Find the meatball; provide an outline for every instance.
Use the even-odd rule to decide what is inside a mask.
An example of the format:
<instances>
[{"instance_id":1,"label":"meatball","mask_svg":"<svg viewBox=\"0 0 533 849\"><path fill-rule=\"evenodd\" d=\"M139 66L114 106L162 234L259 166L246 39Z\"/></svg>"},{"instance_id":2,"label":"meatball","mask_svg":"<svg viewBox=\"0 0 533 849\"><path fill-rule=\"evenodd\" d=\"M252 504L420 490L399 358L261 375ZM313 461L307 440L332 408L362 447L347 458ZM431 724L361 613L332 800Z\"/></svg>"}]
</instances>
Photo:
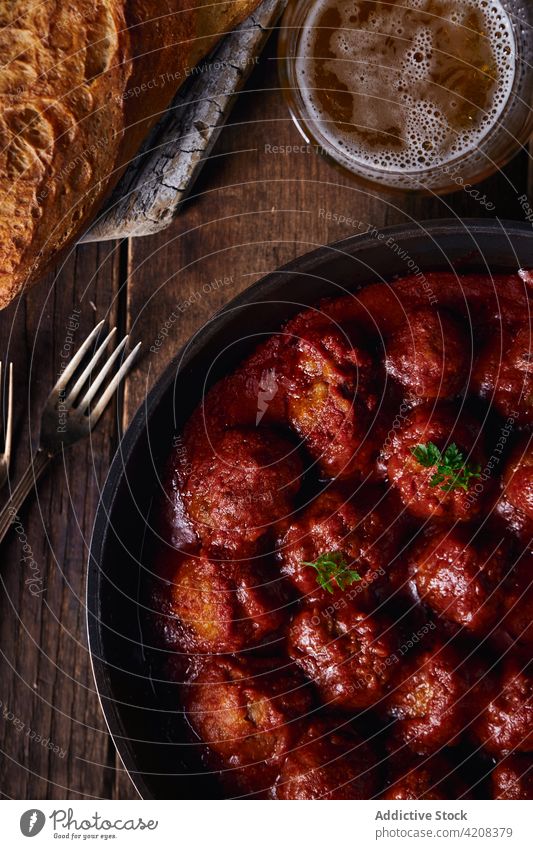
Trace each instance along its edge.
<instances>
[{"instance_id":1,"label":"meatball","mask_svg":"<svg viewBox=\"0 0 533 849\"><path fill-rule=\"evenodd\" d=\"M529 306L524 284L517 274L501 276L496 280L489 275L474 274L470 275L439 271L413 275L388 283L375 284L363 288L356 296L351 295L333 302L334 310L327 310L344 321L351 311L356 318L363 311L362 318L384 335L389 334L404 323L406 309L425 308L434 296L438 297L439 310L446 309L476 328L481 323L485 323L504 313L519 319L527 314Z\"/></svg>"},{"instance_id":2,"label":"meatball","mask_svg":"<svg viewBox=\"0 0 533 849\"><path fill-rule=\"evenodd\" d=\"M346 478L355 474L366 475L372 472L377 452L376 442L373 437L371 411L376 405L377 400L372 388L374 380L374 368L370 355L355 345L332 322L324 320L320 324L314 321L295 326L291 332L298 333L296 366L293 373L293 383L288 400L288 417L292 426L305 442L305 447L324 475L329 478Z\"/></svg>"},{"instance_id":3,"label":"meatball","mask_svg":"<svg viewBox=\"0 0 533 849\"><path fill-rule=\"evenodd\" d=\"M533 800L533 757L529 755L511 755L497 765L491 774L492 798L502 800Z\"/></svg>"},{"instance_id":4,"label":"meatball","mask_svg":"<svg viewBox=\"0 0 533 849\"><path fill-rule=\"evenodd\" d=\"M298 740L296 747L283 761L279 777L273 789L273 798L284 800L345 799L368 799L373 797L377 791L375 763L376 759L372 747L364 742L345 726L338 729L330 723L316 721L311 723Z\"/></svg>"},{"instance_id":5,"label":"meatball","mask_svg":"<svg viewBox=\"0 0 533 849\"><path fill-rule=\"evenodd\" d=\"M183 493L186 508L205 547L210 551L226 553L233 557L245 557L255 553L261 540L271 532L271 525L291 513L293 499L299 488L302 469L300 460L291 443L271 431L236 428L225 433L210 456L194 466Z\"/></svg>"},{"instance_id":6,"label":"meatball","mask_svg":"<svg viewBox=\"0 0 533 849\"><path fill-rule=\"evenodd\" d=\"M497 509L515 533L529 540L533 535L533 444L531 436L520 441L513 451L506 467L503 478L503 492Z\"/></svg>"},{"instance_id":7,"label":"meatball","mask_svg":"<svg viewBox=\"0 0 533 849\"><path fill-rule=\"evenodd\" d=\"M454 398L466 383L468 372L468 354L469 348L467 335L457 319L446 313L423 307L408 313L406 320L386 341L386 352L385 363L387 373L404 388L411 397L422 400Z\"/></svg>"},{"instance_id":8,"label":"meatball","mask_svg":"<svg viewBox=\"0 0 533 849\"><path fill-rule=\"evenodd\" d=\"M182 438L176 441L173 452L182 482L186 481L191 466L209 459L213 452L213 446L218 445L225 432L231 429L241 427L247 428L287 426L286 404L289 387L288 375L293 370L292 355L286 335L281 333L270 337L256 348L246 360L232 373L227 375L210 389L185 426Z\"/></svg>"},{"instance_id":9,"label":"meatball","mask_svg":"<svg viewBox=\"0 0 533 849\"><path fill-rule=\"evenodd\" d=\"M452 745L457 742L468 716L467 678L460 660L452 649L438 646L400 664L400 682L387 697L386 708L388 715L396 720L392 728L391 743L407 746L417 753L423 755L434 753L443 746Z\"/></svg>"},{"instance_id":10,"label":"meatball","mask_svg":"<svg viewBox=\"0 0 533 849\"><path fill-rule=\"evenodd\" d=\"M421 406L412 411L402 428L393 432L390 446L384 450L384 459L389 482L398 492L404 503L415 516L440 520L457 521L471 520L479 515L491 491L491 481L477 484L477 478L472 478L462 487L458 485L448 487L451 478L441 481L436 480L437 462L425 465L412 453L419 445L426 447L432 442L443 455L448 447L455 445L461 453L470 471L477 474L485 458L481 445L481 426L473 417L458 414L455 408L445 404L434 406Z\"/></svg>"},{"instance_id":11,"label":"meatball","mask_svg":"<svg viewBox=\"0 0 533 849\"><path fill-rule=\"evenodd\" d=\"M305 717L313 705L309 685L291 670L277 669L274 660L240 660L228 658L211 658L203 661L192 679L183 689L183 701L187 719L202 741L207 745L216 764L232 771L231 780L235 787L251 788L256 791L269 789L278 773L282 759L295 743L301 719Z\"/></svg>"},{"instance_id":12,"label":"meatball","mask_svg":"<svg viewBox=\"0 0 533 849\"><path fill-rule=\"evenodd\" d=\"M237 371L225 379L225 385L221 387L219 404L212 402L210 406L212 423L211 428L215 429L223 409L226 424L254 426L287 425L287 393L290 386L290 374L293 368L290 341L283 332L272 336L252 353Z\"/></svg>"},{"instance_id":13,"label":"meatball","mask_svg":"<svg viewBox=\"0 0 533 849\"><path fill-rule=\"evenodd\" d=\"M352 603L342 600L337 610L319 605L305 605L295 617L289 630L288 641L289 654L308 677L313 680L318 689L322 701L346 711L358 710L374 706L382 699L388 687L397 658L394 651L398 644L389 622L380 621L374 616L363 613Z\"/></svg>"},{"instance_id":14,"label":"meatball","mask_svg":"<svg viewBox=\"0 0 533 849\"><path fill-rule=\"evenodd\" d=\"M157 583L153 593L154 605L159 614L157 630L167 646L175 650L191 653L236 652L274 639L285 620L284 609L285 601L278 585L269 581L266 570L262 566L244 562L237 563L213 561L203 554L197 557L182 557L176 553L169 558L173 561L173 572L169 583Z\"/></svg>"},{"instance_id":15,"label":"meatball","mask_svg":"<svg viewBox=\"0 0 533 849\"><path fill-rule=\"evenodd\" d=\"M492 328L487 342L481 352L475 365L472 378L472 388L503 417L516 417L521 424L525 425L533 423L533 364L532 331L524 316L524 323L501 328L496 334Z\"/></svg>"},{"instance_id":16,"label":"meatball","mask_svg":"<svg viewBox=\"0 0 533 849\"><path fill-rule=\"evenodd\" d=\"M530 665L526 667L517 656L505 661L495 685L495 690L489 702L474 725L474 733L483 746L493 755L500 756L513 752L526 752L533 751L533 670Z\"/></svg>"},{"instance_id":17,"label":"meatball","mask_svg":"<svg viewBox=\"0 0 533 849\"><path fill-rule=\"evenodd\" d=\"M316 562L319 557L327 553L341 552L349 569L357 571L362 581L350 587L350 592L362 597L366 592L367 586L377 581L395 560L404 531L404 523L399 508L389 496L383 497L381 493L367 490L356 499L348 499L340 491L330 489L323 493L297 516L279 541L277 546L281 569L298 591L312 600L326 597L326 591L317 584L317 570L307 564ZM332 581L330 588L334 594L340 593L336 583Z\"/></svg>"},{"instance_id":18,"label":"meatball","mask_svg":"<svg viewBox=\"0 0 533 849\"><path fill-rule=\"evenodd\" d=\"M457 799L464 795L467 789L456 768L446 756L438 754L428 758L407 758L407 764L403 763L400 769L393 769L391 783L381 798L388 800L434 800ZM400 759L405 762L405 751Z\"/></svg>"},{"instance_id":19,"label":"meatball","mask_svg":"<svg viewBox=\"0 0 533 849\"><path fill-rule=\"evenodd\" d=\"M486 537L486 532L479 532L474 536L463 528L438 532L417 549L412 561L414 573L414 583L420 600L426 603L441 617L478 634L487 633L498 620L503 596L501 584L507 570L504 547L495 541L491 543Z\"/></svg>"}]
</instances>

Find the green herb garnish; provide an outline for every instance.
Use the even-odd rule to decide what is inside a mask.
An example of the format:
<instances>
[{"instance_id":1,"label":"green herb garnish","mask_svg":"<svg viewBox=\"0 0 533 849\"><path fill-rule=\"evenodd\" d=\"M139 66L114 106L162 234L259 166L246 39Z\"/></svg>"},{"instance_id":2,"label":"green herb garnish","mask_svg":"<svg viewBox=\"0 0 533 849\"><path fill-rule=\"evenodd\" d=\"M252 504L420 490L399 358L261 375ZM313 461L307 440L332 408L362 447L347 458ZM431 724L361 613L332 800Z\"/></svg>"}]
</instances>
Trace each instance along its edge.
<instances>
[{"instance_id":1,"label":"green herb garnish","mask_svg":"<svg viewBox=\"0 0 533 849\"><path fill-rule=\"evenodd\" d=\"M361 577L356 570L350 570L343 551L334 551L323 554L313 562L303 562L302 565L311 567L315 569L317 573L316 579L318 584L329 593L333 594L332 582L335 581L339 589L343 591L352 584L361 580Z\"/></svg>"},{"instance_id":2,"label":"green herb garnish","mask_svg":"<svg viewBox=\"0 0 533 849\"><path fill-rule=\"evenodd\" d=\"M430 481L430 486L435 487L440 486L441 490L448 493L456 489L468 490L471 479L480 477L481 467L467 462L455 443L450 444L443 453L434 443L430 442L426 444L419 444L411 448L411 452L417 461L425 468L435 467L436 471Z\"/></svg>"}]
</instances>

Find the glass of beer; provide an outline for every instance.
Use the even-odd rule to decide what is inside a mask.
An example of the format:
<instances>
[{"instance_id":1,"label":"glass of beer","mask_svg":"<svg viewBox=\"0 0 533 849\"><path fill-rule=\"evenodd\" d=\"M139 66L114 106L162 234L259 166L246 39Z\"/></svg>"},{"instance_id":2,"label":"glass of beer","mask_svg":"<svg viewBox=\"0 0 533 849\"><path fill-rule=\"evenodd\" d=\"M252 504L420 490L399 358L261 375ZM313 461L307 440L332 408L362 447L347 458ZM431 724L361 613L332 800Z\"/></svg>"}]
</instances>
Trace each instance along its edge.
<instances>
[{"instance_id":1,"label":"glass of beer","mask_svg":"<svg viewBox=\"0 0 533 849\"><path fill-rule=\"evenodd\" d=\"M280 35L280 74L292 116L305 139L338 165L364 181L392 189L421 191L441 194L474 184L499 169L526 144L533 130L533 1L506 0L289 0Z\"/></svg>"}]
</instances>

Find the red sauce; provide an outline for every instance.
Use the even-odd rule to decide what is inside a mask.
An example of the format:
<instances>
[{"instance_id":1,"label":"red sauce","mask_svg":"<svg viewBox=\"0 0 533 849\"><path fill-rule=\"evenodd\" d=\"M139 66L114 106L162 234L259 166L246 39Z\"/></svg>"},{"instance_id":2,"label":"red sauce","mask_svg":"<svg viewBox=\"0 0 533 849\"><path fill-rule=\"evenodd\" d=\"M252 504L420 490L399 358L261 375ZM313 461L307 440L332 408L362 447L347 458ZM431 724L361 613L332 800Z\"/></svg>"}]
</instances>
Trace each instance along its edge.
<instances>
[{"instance_id":1,"label":"red sauce","mask_svg":"<svg viewBox=\"0 0 533 849\"><path fill-rule=\"evenodd\" d=\"M368 286L354 295L326 301L297 315L211 390L189 420L170 458L161 515L162 547L156 557L152 602L157 643L173 653L172 674L181 684L181 702L191 726L204 744L208 766L219 770L226 793L274 798L458 798L463 795L505 797L528 794L532 782L521 779L533 762L532 580L533 464L530 430L533 419L533 361L530 313L530 273L505 276L429 274ZM456 470L471 476L435 478L451 447L461 456ZM424 464L413 449L432 446L441 460ZM335 581L332 559L342 574Z\"/></svg>"}]
</instances>

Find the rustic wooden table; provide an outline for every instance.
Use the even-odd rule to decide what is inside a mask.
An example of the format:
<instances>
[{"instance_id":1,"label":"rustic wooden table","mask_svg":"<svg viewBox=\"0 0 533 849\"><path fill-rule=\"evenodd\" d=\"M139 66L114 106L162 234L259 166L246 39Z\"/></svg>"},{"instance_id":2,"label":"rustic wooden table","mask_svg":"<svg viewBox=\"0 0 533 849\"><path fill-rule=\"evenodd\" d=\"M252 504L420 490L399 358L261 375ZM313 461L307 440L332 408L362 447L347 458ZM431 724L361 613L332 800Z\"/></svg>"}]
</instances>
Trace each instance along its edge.
<instances>
[{"instance_id":1,"label":"rustic wooden table","mask_svg":"<svg viewBox=\"0 0 533 849\"><path fill-rule=\"evenodd\" d=\"M523 218L520 197L527 191L529 158L525 154L481 187L482 201L463 192L444 198L388 197L359 187L324 161L313 149L303 146L278 89L274 43L272 39L180 218L159 236L123 242L88 245L74 250L50 279L0 316L0 357L15 362L16 419L14 481L38 436L39 413L64 359L100 318L106 318L144 343L142 359L115 407L107 413L92 438L59 458L21 515L19 524L2 547L0 575L0 790L4 797L21 799L136 798L136 794L108 736L92 678L85 623L85 575L91 531L100 491L120 436L147 392L179 347L218 308L257 279L296 256L315 247L369 228L453 216ZM182 315L156 354L150 350L168 318L177 309Z\"/></svg>"}]
</instances>

